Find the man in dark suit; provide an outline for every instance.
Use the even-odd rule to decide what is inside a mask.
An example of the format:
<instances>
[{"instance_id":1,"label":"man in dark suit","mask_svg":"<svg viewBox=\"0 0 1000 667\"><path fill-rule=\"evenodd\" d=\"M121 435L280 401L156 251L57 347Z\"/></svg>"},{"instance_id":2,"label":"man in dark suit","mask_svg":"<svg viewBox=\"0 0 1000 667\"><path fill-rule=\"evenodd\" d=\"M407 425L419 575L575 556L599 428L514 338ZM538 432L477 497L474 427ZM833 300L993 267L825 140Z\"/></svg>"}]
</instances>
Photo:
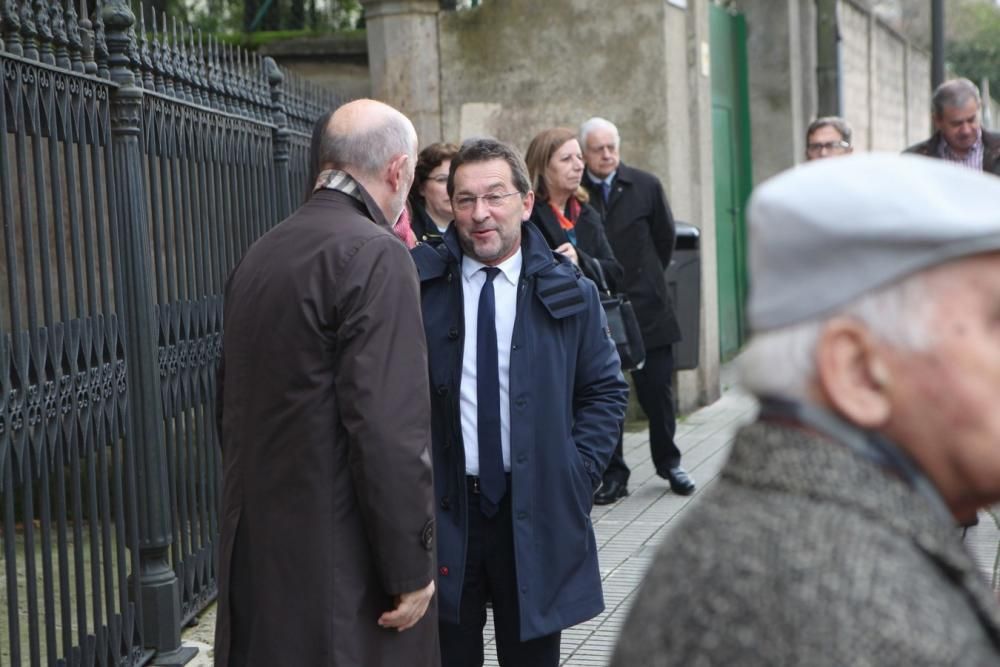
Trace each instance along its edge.
<instances>
[{"instance_id":1,"label":"man in dark suit","mask_svg":"<svg viewBox=\"0 0 1000 667\"><path fill-rule=\"evenodd\" d=\"M980 122L981 98L977 87L969 79L957 78L940 84L932 96L934 133L929 139L907 148L905 152L951 161L973 169L1000 176L1000 135L982 129Z\"/></svg>"},{"instance_id":2,"label":"man in dark suit","mask_svg":"<svg viewBox=\"0 0 1000 667\"><path fill-rule=\"evenodd\" d=\"M582 184L590 191L592 203L602 215L610 244L625 273L623 290L632 302L641 328L646 351L644 368L632 372L639 401L649 420L651 455L658 475L668 481L673 492L689 496L695 489L695 482L681 466L681 454L673 439L676 427L672 389L674 366L672 345L680 340L681 333L667 289L664 272L670 262L675 240L675 225L661 183L654 175L622 164L619 156L620 136L614 124L602 118L591 118L580 127L580 139L587 168ZM609 504L627 495L627 484L630 472L624 460L621 439L605 474L602 487L595 496L595 504Z\"/></svg>"}]
</instances>

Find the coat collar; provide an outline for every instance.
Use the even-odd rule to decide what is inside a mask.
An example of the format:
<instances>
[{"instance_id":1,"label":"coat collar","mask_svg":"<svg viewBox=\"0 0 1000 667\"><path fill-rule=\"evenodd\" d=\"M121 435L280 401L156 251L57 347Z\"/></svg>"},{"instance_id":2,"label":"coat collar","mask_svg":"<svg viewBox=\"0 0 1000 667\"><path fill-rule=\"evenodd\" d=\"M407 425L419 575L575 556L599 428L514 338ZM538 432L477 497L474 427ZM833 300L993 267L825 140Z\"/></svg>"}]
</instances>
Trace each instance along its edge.
<instances>
[{"instance_id":1,"label":"coat collar","mask_svg":"<svg viewBox=\"0 0 1000 667\"><path fill-rule=\"evenodd\" d=\"M621 161L618 166L614 182L616 185L619 181L626 184L632 184L635 180L634 170Z\"/></svg>"},{"instance_id":2,"label":"coat collar","mask_svg":"<svg viewBox=\"0 0 1000 667\"><path fill-rule=\"evenodd\" d=\"M723 477L741 484L788 493L790 497L806 497L828 502L847 511L863 515L909 540L948 574L950 579L963 588L996 643L1000 646L1000 615L996 603L970 555L960 541L955 522L939 513L930 501L898 477L888 473L875 463L859 456L842 444L793 424L774 422L757 422L741 430L722 473Z\"/></svg>"},{"instance_id":3,"label":"coat collar","mask_svg":"<svg viewBox=\"0 0 1000 667\"><path fill-rule=\"evenodd\" d=\"M308 202L324 202L345 201L356 207L361 213L370 219L377 225L386 229L391 233L393 232L392 226L386 219L379 206L368 192L360 183L356 183L358 190L356 197L336 190L322 189L315 191Z\"/></svg>"}]
</instances>

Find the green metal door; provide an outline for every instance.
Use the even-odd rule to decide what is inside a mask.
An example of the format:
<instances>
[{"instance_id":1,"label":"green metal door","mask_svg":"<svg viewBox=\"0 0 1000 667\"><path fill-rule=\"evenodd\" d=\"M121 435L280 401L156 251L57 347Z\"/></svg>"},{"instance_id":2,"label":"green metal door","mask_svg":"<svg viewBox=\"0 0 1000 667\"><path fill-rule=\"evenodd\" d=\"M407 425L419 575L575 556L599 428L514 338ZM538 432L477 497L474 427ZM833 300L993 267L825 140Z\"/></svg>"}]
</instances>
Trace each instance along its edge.
<instances>
[{"instance_id":1,"label":"green metal door","mask_svg":"<svg viewBox=\"0 0 1000 667\"><path fill-rule=\"evenodd\" d=\"M710 23L714 178L716 223L720 355L725 360L735 355L745 338L744 306L747 290L744 209L752 184L750 150L749 107L747 81L745 21L742 15L732 13L713 3L710 7Z\"/></svg>"}]
</instances>

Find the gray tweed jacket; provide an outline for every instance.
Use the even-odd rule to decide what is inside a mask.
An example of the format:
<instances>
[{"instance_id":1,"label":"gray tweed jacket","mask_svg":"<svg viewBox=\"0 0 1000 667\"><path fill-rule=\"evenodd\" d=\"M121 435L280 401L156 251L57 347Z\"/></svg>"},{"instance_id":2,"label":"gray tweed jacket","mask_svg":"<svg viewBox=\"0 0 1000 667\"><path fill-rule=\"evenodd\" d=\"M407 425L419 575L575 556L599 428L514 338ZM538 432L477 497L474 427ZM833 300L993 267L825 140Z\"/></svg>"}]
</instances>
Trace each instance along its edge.
<instances>
[{"instance_id":1,"label":"gray tweed jacket","mask_svg":"<svg viewBox=\"0 0 1000 667\"><path fill-rule=\"evenodd\" d=\"M677 527L664 539L622 631L612 663L613 667L795 665L814 667L1000 665L1000 614L997 601L961 542L956 525L935 511L929 501L898 479L839 444L796 428L758 422L740 431L719 481Z\"/></svg>"}]
</instances>

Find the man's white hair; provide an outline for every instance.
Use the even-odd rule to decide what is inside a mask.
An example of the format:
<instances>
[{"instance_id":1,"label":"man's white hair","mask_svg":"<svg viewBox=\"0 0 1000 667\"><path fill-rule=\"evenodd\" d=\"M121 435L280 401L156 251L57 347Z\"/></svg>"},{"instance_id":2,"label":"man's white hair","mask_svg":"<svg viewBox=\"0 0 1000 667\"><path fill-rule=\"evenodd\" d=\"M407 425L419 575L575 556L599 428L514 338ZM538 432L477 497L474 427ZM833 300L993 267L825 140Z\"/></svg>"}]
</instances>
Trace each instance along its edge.
<instances>
[{"instance_id":1,"label":"man's white hair","mask_svg":"<svg viewBox=\"0 0 1000 667\"><path fill-rule=\"evenodd\" d=\"M829 314L754 336L736 362L742 386L757 396L774 395L806 401L816 372L816 346L827 323L836 316L854 318L889 345L911 350L925 349L932 341L929 312L934 298L933 281L923 274L916 274L902 281L865 295Z\"/></svg>"},{"instance_id":2,"label":"man's white hair","mask_svg":"<svg viewBox=\"0 0 1000 667\"><path fill-rule=\"evenodd\" d=\"M592 117L586 121L580 126L579 133L579 141L582 147L585 151L587 138L592 132L600 130L610 131L614 138L614 144L616 149L620 148L620 135L618 129L612 122L600 117Z\"/></svg>"}]
</instances>

